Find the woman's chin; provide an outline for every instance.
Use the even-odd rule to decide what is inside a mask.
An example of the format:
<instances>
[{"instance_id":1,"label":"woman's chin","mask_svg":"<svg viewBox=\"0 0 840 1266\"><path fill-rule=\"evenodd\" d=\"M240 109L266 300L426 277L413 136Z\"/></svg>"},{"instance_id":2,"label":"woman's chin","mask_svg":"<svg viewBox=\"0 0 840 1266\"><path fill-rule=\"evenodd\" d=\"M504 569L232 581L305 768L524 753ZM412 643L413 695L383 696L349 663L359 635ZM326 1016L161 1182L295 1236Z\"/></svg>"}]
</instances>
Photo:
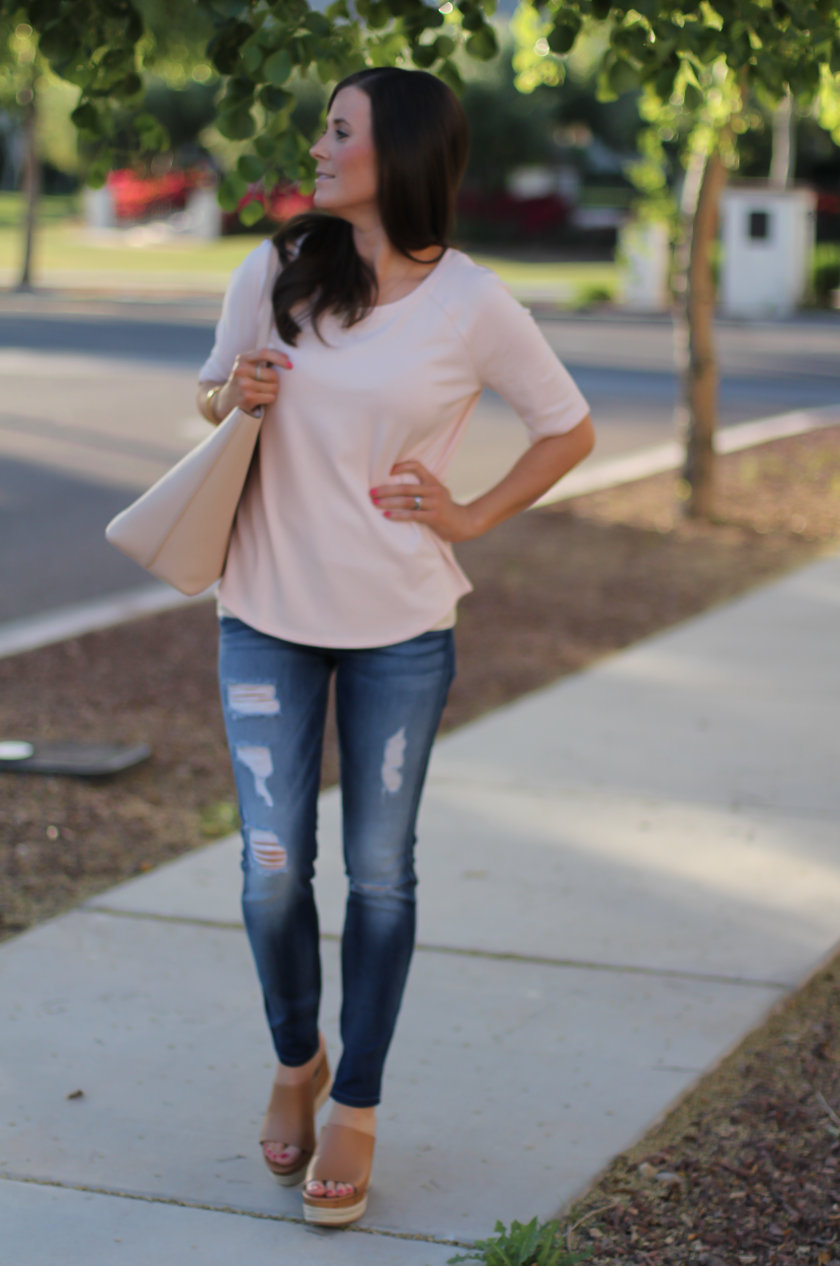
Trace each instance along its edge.
<instances>
[{"instance_id":1,"label":"woman's chin","mask_svg":"<svg viewBox=\"0 0 840 1266\"><path fill-rule=\"evenodd\" d=\"M330 209L332 204L330 196L330 191L322 185L316 184L313 193L313 207L320 210Z\"/></svg>"}]
</instances>

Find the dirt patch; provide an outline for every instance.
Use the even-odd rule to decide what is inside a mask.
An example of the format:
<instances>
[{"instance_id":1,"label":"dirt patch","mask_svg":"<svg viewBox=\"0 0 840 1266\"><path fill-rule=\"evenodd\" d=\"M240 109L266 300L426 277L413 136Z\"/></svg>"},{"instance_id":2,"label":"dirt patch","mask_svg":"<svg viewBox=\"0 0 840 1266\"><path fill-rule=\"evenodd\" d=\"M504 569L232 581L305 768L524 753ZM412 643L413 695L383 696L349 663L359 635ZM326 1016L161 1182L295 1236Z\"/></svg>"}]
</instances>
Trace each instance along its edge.
<instances>
[{"instance_id":1,"label":"dirt patch","mask_svg":"<svg viewBox=\"0 0 840 1266\"><path fill-rule=\"evenodd\" d=\"M459 672L443 722L447 730L807 561L840 539L840 427L725 457L719 464L718 512L715 523L687 523L676 510L674 477L666 474L520 516L457 552L477 589L462 605L457 632ZM131 875L151 868L236 827L234 792L217 694L215 616L210 604L171 612L0 661L0 737L148 742L154 750L152 761L114 779L89 780L0 775L0 937L13 934ZM337 780L335 726L330 718L324 762L324 785Z\"/></svg>"},{"instance_id":2,"label":"dirt patch","mask_svg":"<svg viewBox=\"0 0 840 1266\"><path fill-rule=\"evenodd\" d=\"M840 1032L838 1017L840 955L787 1000L712 1073L705 1077L670 1115L633 1149L621 1155L570 1213L570 1225L586 1219L570 1237L574 1249L590 1248L593 1263L608 1264L696 1263L705 1266L835 1266L840 1258Z\"/></svg>"}]
</instances>

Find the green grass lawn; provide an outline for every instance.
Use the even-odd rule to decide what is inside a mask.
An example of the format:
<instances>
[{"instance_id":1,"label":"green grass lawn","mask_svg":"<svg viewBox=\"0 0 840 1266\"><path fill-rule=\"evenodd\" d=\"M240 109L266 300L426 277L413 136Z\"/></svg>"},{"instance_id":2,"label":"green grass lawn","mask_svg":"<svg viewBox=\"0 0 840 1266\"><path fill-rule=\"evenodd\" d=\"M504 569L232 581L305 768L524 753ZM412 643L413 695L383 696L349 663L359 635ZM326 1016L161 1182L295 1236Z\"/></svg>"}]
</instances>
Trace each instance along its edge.
<instances>
[{"instance_id":1,"label":"green grass lawn","mask_svg":"<svg viewBox=\"0 0 840 1266\"><path fill-rule=\"evenodd\" d=\"M96 238L86 232L77 214L77 199L64 197L45 197L42 202L35 246L34 278L36 285L84 284L88 277L92 287L107 285L109 276L126 289L135 277L139 287L143 281L177 289L180 283L187 289L199 284L201 289L222 289L227 276L259 242L255 235L230 236L207 242L178 238L162 244L131 246L118 236ZM613 263L518 262L481 253L474 256L477 262L494 269L516 292L568 302L590 293L615 289L617 269ZM14 284L21 259L23 202L20 194L0 194L0 271L6 284Z\"/></svg>"}]
</instances>

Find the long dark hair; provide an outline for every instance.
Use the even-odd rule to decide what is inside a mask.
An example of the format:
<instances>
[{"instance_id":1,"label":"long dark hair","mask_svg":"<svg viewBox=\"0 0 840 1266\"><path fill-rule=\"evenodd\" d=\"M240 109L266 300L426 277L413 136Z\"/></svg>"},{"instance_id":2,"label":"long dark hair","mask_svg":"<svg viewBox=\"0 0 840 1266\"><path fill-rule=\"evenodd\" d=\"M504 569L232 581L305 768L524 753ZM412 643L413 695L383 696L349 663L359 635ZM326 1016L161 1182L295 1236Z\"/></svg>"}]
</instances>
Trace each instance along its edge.
<instances>
[{"instance_id":1,"label":"long dark hair","mask_svg":"<svg viewBox=\"0 0 840 1266\"><path fill-rule=\"evenodd\" d=\"M445 252L454 220L456 198L468 155L468 130L465 113L453 92L443 82L427 72L387 68L373 68L354 73L339 83L330 97L329 108L340 90L354 85L365 92L371 100L372 132L378 167L378 207L383 227L392 245L405 256L414 259L413 252L434 246ZM337 216L314 212L293 217L273 238L283 265L272 294L277 329L285 342L294 346L302 328L291 310L317 327L324 312L339 314L346 328L362 319L376 302L376 275L355 249L352 225Z\"/></svg>"}]
</instances>

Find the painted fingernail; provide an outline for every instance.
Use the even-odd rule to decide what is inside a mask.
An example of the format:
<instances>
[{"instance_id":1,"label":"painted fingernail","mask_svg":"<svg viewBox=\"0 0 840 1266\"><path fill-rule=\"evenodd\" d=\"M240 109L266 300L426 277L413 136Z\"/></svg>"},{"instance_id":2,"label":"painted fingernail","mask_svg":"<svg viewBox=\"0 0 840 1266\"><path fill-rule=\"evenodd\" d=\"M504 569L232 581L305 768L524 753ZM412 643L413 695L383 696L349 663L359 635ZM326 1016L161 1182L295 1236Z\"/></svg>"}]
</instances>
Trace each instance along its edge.
<instances>
[{"instance_id":1,"label":"painted fingernail","mask_svg":"<svg viewBox=\"0 0 840 1266\"><path fill-rule=\"evenodd\" d=\"M385 511L384 513L384 517L388 517L388 518L392 517L390 511Z\"/></svg>"}]
</instances>

